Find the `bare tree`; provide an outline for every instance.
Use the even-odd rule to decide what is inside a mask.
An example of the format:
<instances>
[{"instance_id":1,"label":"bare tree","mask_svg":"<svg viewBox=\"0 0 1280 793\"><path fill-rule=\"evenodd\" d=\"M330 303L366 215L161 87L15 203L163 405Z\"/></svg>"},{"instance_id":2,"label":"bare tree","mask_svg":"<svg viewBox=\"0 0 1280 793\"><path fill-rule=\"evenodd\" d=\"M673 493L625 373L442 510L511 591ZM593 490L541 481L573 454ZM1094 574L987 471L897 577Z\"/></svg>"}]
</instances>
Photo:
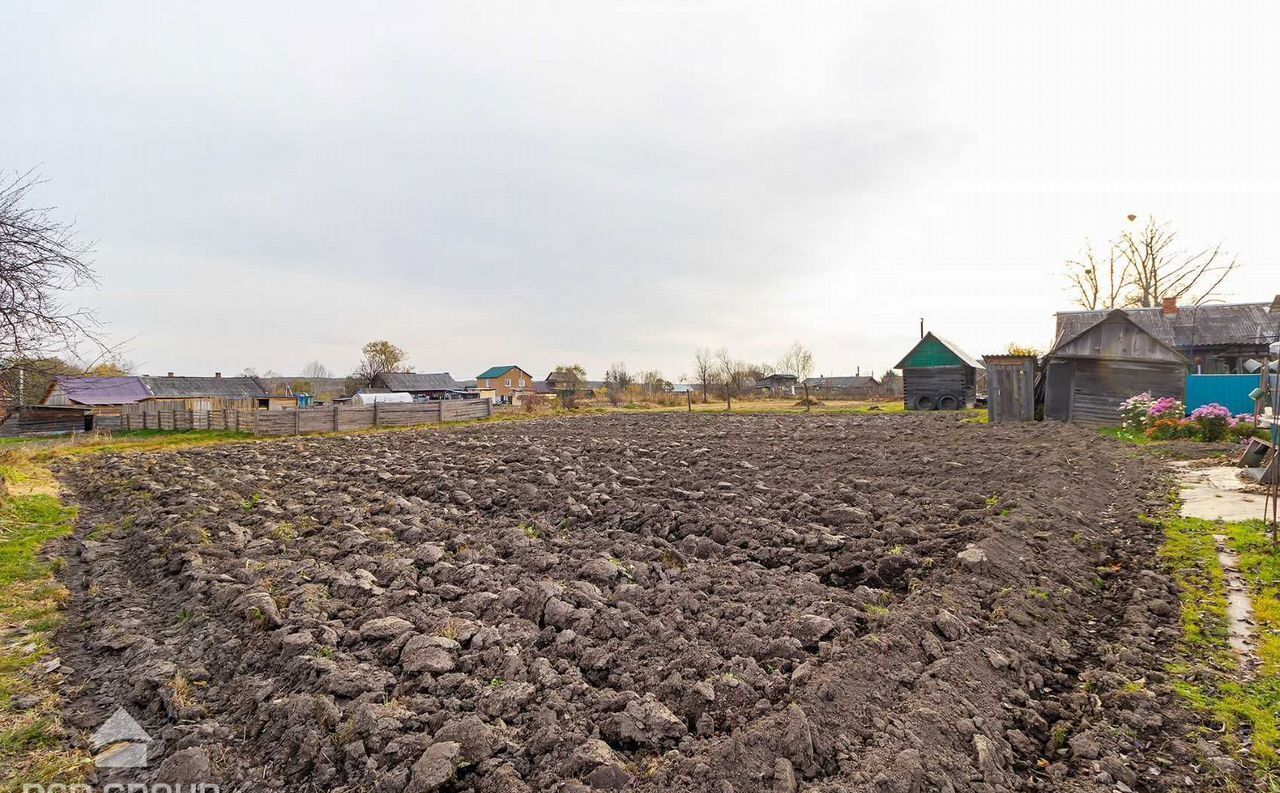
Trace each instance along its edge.
<instances>
[{"instance_id":1,"label":"bare tree","mask_svg":"<svg viewBox=\"0 0 1280 793\"><path fill-rule=\"evenodd\" d=\"M812 353L797 340L791 346L779 361L778 368L781 372L795 375L801 383L811 375L815 367Z\"/></svg>"},{"instance_id":2,"label":"bare tree","mask_svg":"<svg viewBox=\"0 0 1280 793\"><path fill-rule=\"evenodd\" d=\"M362 387L370 387L378 376L385 373L406 372L411 370L407 362L407 355L404 350L386 340L375 340L365 344L362 349L362 358L351 378Z\"/></svg>"},{"instance_id":3,"label":"bare tree","mask_svg":"<svg viewBox=\"0 0 1280 793\"><path fill-rule=\"evenodd\" d=\"M307 379L318 379L331 378L335 375L327 367L317 360L313 360L306 364L301 371L301 377Z\"/></svg>"},{"instance_id":4,"label":"bare tree","mask_svg":"<svg viewBox=\"0 0 1280 793\"><path fill-rule=\"evenodd\" d=\"M69 293L80 287L96 284L95 274L87 258L91 249L77 241L71 226L51 218L52 209L30 205L30 192L42 182L29 173L0 173L0 376L0 398L27 402L32 379L46 381L70 366L61 356L77 357L76 350L86 344L97 349L93 360L81 370L116 352L105 347L98 336L101 326L91 309L67 303Z\"/></svg>"},{"instance_id":5,"label":"bare tree","mask_svg":"<svg viewBox=\"0 0 1280 793\"><path fill-rule=\"evenodd\" d=\"M629 372L625 364L621 362L614 362L606 373L605 380L609 401L616 406L621 403L626 391L634 382L634 378Z\"/></svg>"},{"instance_id":6,"label":"bare tree","mask_svg":"<svg viewBox=\"0 0 1280 793\"><path fill-rule=\"evenodd\" d=\"M1171 230L1169 222L1160 222L1151 215L1139 231L1127 230L1121 235L1117 248L1131 271L1132 290L1129 296L1129 304L1145 307L1158 306L1164 298L1176 298L1181 301L1196 306L1214 295L1225 280L1239 265L1235 257L1222 251L1221 244L1202 248L1193 253L1177 247L1178 232Z\"/></svg>"},{"instance_id":7,"label":"bare tree","mask_svg":"<svg viewBox=\"0 0 1280 793\"><path fill-rule=\"evenodd\" d=\"M718 365L716 358L710 349L700 347L695 353L694 377L702 389L704 405L708 402L709 387L717 382Z\"/></svg>"},{"instance_id":8,"label":"bare tree","mask_svg":"<svg viewBox=\"0 0 1280 793\"><path fill-rule=\"evenodd\" d=\"M1235 257L1224 252L1220 244L1190 252L1177 246L1178 233L1151 215L1141 227L1127 229L1108 246L1105 256L1096 252L1091 243L1086 243L1083 259L1066 261L1067 276L1076 304L1091 310L1121 307L1155 307L1166 298L1175 298L1186 304L1197 305L1213 297L1226 279L1240 265ZM1129 216L1131 222L1137 218Z\"/></svg>"},{"instance_id":9,"label":"bare tree","mask_svg":"<svg viewBox=\"0 0 1280 793\"><path fill-rule=\"evenodd\" d=\"M1087 242L1081 259L1066 261L1067 275L1076 304L1088 310L1110 309L1127 305L1127 292L1131 283L1131 271L1127 262L1120 254L1115 242L1109 243L1105 262L1095 250L1091 242Z\"/></svg>"},{"instance_id":10,"label":"bare tree","mask_svg":"<svg viewBox=\"0 0 1280 793\"><path fill-rule=\"evenodd\" d=\"M725 393L727 410L732 410L732 398L742 394L751 378L751 367L743 361L732 358L727 348L721 347L716 354L716 360L719 378L724 388Z\"/></svg>"}]
</instances>

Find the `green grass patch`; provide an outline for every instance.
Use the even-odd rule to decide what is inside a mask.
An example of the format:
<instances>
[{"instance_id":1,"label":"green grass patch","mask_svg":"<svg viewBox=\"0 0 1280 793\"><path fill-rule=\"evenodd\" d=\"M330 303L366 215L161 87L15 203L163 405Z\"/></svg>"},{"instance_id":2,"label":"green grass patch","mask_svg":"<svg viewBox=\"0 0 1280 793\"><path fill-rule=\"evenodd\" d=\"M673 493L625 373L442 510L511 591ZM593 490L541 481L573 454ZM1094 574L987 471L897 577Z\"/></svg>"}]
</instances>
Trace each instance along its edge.
<instances>
[{"instance_id":1,"label":"green grass patch","mask_svg":"<svg viewBox=\"0 0 1280 793\"><path fill-rule=\"evenodd\" d=\"M30 674L31 667L50 654L52 633L60 623L68 592L53 577L59 561L40 558L44 544L72 533L76 510L63 504L56 495L40 492L24 492L23 483L44 478L18 461L7 459L6 484L15 490L14 496L0 496L0 620L5 638L0 643L0 790L20 789L23 783L69 782L79 780L88 758L66 749L57 709L57 693L44 678ZM15 697L35 698L36 706L23 709L14 709Z\"/></svg>"},{"instance_id":2,"label":"green grass patch","mask_svg":"<svg viewBox=\"0 0 1280 793\"><path fill-rule=\"evenodd\" d=\"M1249 747L1261 780L1280 785L1280 605L1280 556L1273 551L1266 527L1260 520L1232 523L1172 516L1164 521L1166 540L1160 555L1180 586L1182 637L1179 660L1169 666L1176 691L1192 706L1208 714L1223 725L1227 739ZM1226 535L1229 547L1236 552L1253 601L1255 626L1261 665L1255 678L1246 682L1239 677L1238 663L1228 644L1227 604L1223 573L1212 534Z\"/></svg>"}]
</instances>

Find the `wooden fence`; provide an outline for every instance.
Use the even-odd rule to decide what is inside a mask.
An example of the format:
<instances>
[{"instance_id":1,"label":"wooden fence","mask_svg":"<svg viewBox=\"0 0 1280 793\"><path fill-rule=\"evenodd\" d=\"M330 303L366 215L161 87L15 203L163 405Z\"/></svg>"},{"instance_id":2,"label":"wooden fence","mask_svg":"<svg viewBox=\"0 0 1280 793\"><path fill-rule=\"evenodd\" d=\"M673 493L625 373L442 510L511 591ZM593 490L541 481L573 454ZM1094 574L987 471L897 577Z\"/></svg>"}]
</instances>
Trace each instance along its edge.
<instances>
[{"instance_id":1,"label":"wooden fence","mask_svg":"<svg viewBox=\"0 0 1280 793\"><path fill-rule=\"evenodd\" d=\"M258 435L295 435L307 433L337 432L379 427L400 427L487 418L492 415L492 402L486 398L415 403L376 403L372 405L310 408L285 410L259 410L227 409L203 411L190 410L126 413L120 417L120 430L220 430L252 433Z\"/></svg>"}]
</instances>

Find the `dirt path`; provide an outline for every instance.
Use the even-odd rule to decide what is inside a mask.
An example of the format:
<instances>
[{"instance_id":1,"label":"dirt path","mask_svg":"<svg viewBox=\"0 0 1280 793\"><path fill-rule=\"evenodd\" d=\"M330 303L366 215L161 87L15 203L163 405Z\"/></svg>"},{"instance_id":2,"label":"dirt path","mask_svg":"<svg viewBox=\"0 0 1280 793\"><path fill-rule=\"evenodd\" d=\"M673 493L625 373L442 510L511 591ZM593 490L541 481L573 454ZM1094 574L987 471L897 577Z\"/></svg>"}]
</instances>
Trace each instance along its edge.
<instances>
[{"instance_id":1,"label":"dirt path","mask_svg":"<svg viewBox=\"0 0 1280 793\"><path fill-rule=\"evenodd\" d=\"M168 781L216 780L242 789L449 790L813 790L1205 790L1221 782L1202 761L1218 748L1186 738L1191 725L1165 684L1163 662L1177 637L1177 590L1153 565L1161 532L1136 517L1159 506L1158 481L1120 447L1076 427L971 425L949 417L668 416L549 421L438 432L285 441L91 460L63 472L84 505L76 558L67 571L75 595L62 644L83 685L72 715L86 729L123 703L156 738L149 774Z\"/></svg>"}]
</instances>

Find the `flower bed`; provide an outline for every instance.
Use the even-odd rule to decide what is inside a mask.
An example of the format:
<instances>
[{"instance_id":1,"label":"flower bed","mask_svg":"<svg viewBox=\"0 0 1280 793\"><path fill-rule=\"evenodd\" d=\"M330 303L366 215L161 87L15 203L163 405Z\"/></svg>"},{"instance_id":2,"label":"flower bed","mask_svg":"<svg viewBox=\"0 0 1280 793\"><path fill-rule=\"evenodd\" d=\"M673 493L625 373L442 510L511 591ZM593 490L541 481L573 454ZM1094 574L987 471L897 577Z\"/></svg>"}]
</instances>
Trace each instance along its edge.
<instances>
[{"instance_id":1,"label":"flower bed","mask_svg":"<svg viewBox=\"0 0 1280 793\"><path fill-rule=\"evenodd\" d=\"M1214 402L1197 408L1188 416L1182 402L1172 397L1155 397L1148 391L1128 398L1120 406L1123 428L1155 440L1188 439L1213 443L1228 438L1246 438L1253 435L1256 427L1250 414L1234 415L1225 407Z\"/></svg>"}]
</instances>

